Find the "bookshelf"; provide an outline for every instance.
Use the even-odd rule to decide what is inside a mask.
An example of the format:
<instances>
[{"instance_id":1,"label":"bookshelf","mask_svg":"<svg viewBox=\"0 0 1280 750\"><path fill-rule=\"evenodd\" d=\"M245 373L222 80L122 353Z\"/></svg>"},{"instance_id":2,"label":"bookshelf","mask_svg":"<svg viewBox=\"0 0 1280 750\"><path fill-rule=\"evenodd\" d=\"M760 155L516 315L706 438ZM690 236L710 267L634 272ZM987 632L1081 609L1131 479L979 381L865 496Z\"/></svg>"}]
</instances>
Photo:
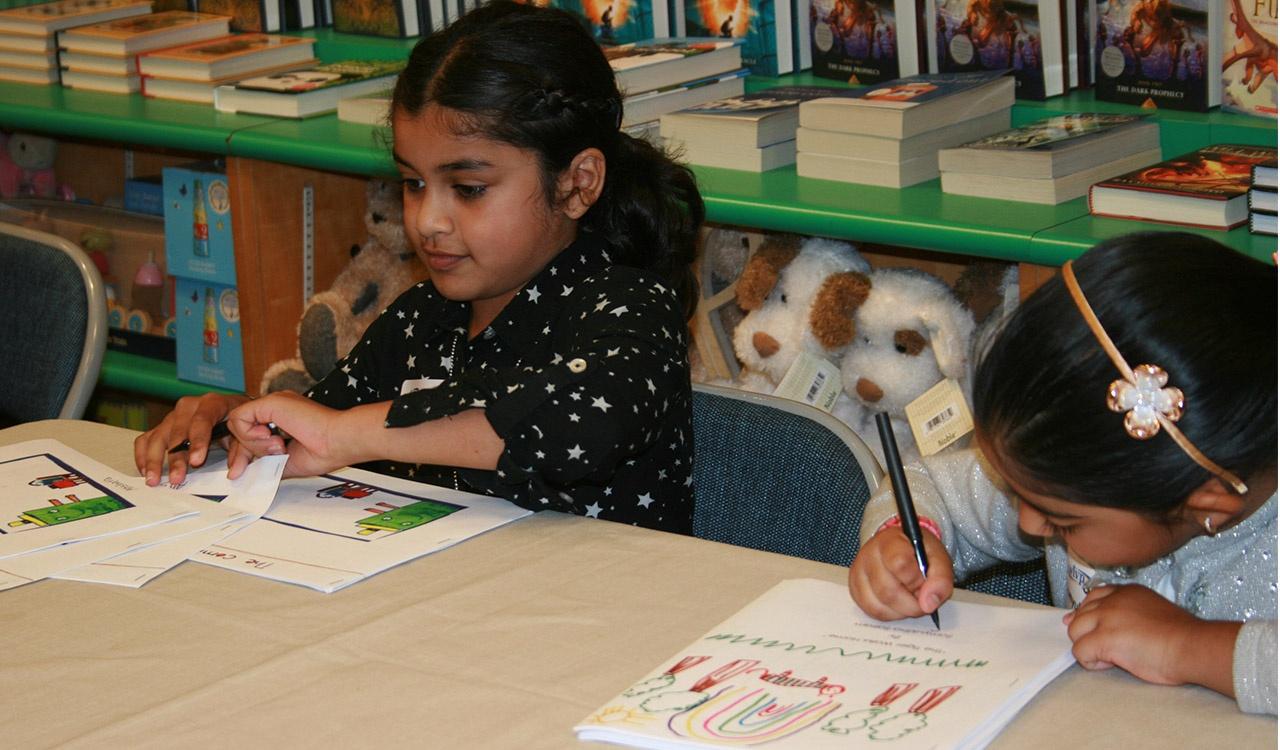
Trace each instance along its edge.
<instances>
[{"instance_id":1,"label":"bookshelf","mask_svg":"<svg viewBox=\"0 0 1280 750\"><path fill-rule=\"evenodd\" d=\"M304 262L312 258L312 289L324 290L345 264L350 246L364 241L363 192L366 176L393 173L386 130L342 122L332 114L299 121L218 113L209 106L120 95L0 82L0 129L33 131L71 141L66 149L77 161L58 160L59 179L79 188L78 179L123 180L122 153L136 151L156 162L188 160L202 155L225 157L233 204L233 223L243 323L247 387L253 392L268 364L295 355L297 321L304 303ZM937 180L899 190L799 178L791 166L761 174L697 167L710 221L890 245L965 259L976 256L1020 263L1027 287L1103 238L1163 225L1090 217L1085 199L1045 206L942 194ZM1276 122L1223 112L1197 113L1157 111L1164 157L1173 156L1212 142L1276 144ZM103 372L104 386L167 398L210 390L204 386L176 381L171 371L109 351ZM329 28L297 33L315 37L318 58L328 61L360 57L388 59L405 55L416 41L338 35ZM1135 112L1135 107L1094 101L1087 90L1042 102L1017 102L1012 113L1014 126L1063 111ZM1255 236L1243 229L1203 233L1257 259L1269 260L1277 247L1273 238ZM748 91L783 85L839 85L802 72L778 78L749 78ZM303 248L302 192L309 188L315 199L314 247Z\"/></svg>"}]
</instances>

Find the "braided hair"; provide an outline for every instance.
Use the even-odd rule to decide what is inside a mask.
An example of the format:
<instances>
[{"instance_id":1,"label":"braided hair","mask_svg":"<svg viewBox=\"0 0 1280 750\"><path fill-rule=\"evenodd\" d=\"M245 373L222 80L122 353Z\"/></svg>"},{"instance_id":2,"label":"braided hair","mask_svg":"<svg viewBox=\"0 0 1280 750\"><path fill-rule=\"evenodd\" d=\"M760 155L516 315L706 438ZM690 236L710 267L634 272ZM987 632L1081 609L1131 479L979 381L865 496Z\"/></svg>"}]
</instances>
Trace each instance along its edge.
<instances>
[{"instance_id":1,"label":"braided hair","mask_svg":"<svg viewBox=\"0 0 1280 750\"><path fill-rule=\"evenodd\" d=\"M705 211L693 174L650 143L621 132L622 97L604 52L575 17L564 11L497 0L471 11L453 24L422 39L413 50L393 92L392 111L412 118L432 104L451 110L450 125L459 136L477 135L534 152L539 160L547 203L554 204L556 179L582 150L595 147L603 153L608 167L602 194L580 220L580 228L605 239L612 247L611 258L620 264L652 270L662 276L677 292L687 313L691 315L697 299L697 282L691 268Z\"/></svg>"}]
</instances>

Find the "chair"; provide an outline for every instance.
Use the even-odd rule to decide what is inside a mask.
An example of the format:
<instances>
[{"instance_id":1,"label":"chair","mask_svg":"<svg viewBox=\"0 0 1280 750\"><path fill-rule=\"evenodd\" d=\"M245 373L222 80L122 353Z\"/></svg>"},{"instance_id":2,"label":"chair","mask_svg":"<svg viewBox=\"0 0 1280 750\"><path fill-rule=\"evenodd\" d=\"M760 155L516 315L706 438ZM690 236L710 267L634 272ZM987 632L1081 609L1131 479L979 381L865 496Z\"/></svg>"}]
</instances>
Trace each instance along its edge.
<instances>
[{"instance_id":1,"label":"chair","mask_svg":"<svg viewBox=\"0 0 1280 750\"><path fill-rule=\"evenodd\" d=\"M701 538L847 566L857 553L863 510L885 475L877 459L862 439L843 422L811 406L786 399L704 384L693 384L694 469L694 535ZM1050 604L1044 563L1037 560L1020 563L1003 563L966 581L961 588L1043 604Z\"/></svg>"},{"instance_id":2,"label":"chair","mask_svg":"<svg viewBox=\"0 0 1280 750\"><path fill-rule=\"evenodd\" d=\"M107 340L107 313L104 286L99 272L81 248L63 237L0 221L0 315L0 360L5 366L0 372L0 421L14 423L53 418L79 419L83 414L97 380Z\"/></svg>"},{"instance_id":3,"label":"chair","mask_svg":"<svg viewBox=\"0 0 1280 750\"><path fill-rule=\"evenodd\" d=\"M696 383L693 396L694 466L694 535L702 538L840 565L848 565L856 552L863 509L883 473L873 453L845 423L809 405L777 397Z\"/></svg>"}]
</instances>

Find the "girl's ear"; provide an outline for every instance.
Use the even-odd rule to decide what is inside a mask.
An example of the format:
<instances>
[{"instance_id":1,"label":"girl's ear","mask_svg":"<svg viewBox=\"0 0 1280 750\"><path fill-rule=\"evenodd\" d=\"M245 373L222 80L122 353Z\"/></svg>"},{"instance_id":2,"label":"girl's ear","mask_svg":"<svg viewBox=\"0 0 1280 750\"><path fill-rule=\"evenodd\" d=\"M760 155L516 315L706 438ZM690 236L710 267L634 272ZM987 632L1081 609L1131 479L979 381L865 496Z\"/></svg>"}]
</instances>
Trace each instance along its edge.
<instances>
[{"instance_id":1,"label":"girl's ear","mask_svg":"<svg viewBox=\"0 0 1280 750\"><path fill-rule=\"evenodd\" d=\"M561 197L558 208L570 218L576 220L582 217L599 198L604 186L606 174L606 159L599 149L592 147L578 153L557 180L557 194Z\"/></svg>"},{"instance_id":2,"label":"girl's ear","mask_svg":"<svg viewBox=\"0 0 1280 750\"><path fill-rule=\"evenodd\" d=\"M1246 509L1247 500L1216 477L1212 477L1190 494L1183 504L1183 512L1191 522L1204 529L1211 534L1236 523Z\"/></svg>"}]
</instances>

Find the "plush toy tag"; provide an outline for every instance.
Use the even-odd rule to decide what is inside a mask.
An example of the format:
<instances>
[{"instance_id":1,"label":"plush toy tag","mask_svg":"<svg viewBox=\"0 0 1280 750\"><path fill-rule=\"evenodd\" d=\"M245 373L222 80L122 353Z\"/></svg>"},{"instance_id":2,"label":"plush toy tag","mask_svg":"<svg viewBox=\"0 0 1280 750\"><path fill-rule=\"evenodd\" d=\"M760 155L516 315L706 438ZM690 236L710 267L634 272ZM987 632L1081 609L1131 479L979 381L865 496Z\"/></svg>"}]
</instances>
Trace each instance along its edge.
<instances>
[{"instance_id":1,"label":"plush toy tag","mask_svg":"<svg viewBox=\"0 0 1280 750\"><path fill-rule=\"evenodd\" d=\"M775 390L774 395L793 400L807 403L830 413L842 388L839 368L829 361L802 351L787 372Z\"/></svg>"},{"instance_id":2,"label":"plush toy tag","mask_svg":"<svg viewBox=\"0 0 1280 750\"><path fill-rule=\"evenodd\" d=\"M400 390L400 395L404 395L418 391L435 388L443 384L444 380L424 377L417 379L410 379L403 381Z\"/></svg>"},{"instance_id":3,"label":"plush toy tag","mask_svg":"<svg viewBox=\"0 0 1280 750\"><path fill-rule=\"evenodd\" d=\"M933 455L973 430L973 418L958 383L953 379L948 378L941 381L905 407L905 413L922 456Z\"/></svg>"}]
</instances>

